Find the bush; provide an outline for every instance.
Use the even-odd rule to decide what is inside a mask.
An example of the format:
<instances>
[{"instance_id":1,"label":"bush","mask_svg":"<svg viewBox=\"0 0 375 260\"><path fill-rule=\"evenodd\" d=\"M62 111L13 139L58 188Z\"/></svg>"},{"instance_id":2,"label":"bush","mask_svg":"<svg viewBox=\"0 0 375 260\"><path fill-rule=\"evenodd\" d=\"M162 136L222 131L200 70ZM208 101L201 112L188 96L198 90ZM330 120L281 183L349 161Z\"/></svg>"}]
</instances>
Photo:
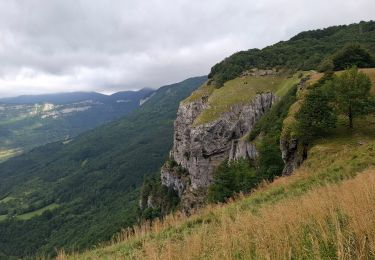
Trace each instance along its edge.
<instances>
[{"instance_id":1,"label":"bush","mask_svg":"<svg viewBox=\"0 0 375 260\"><path fill-rule=\"evenodd\" d=\"M240 160L231 162L225 161L222 163L214 173L214 177L213 184L209 187L208 196L208 200L211 202L224 202L235 194L241 192L249 192L253 188L259 183L259 179L254 168L247 159L241 159Z\"/></svg>"},{"instance_id":2,"label":"bush","mask_svg":"<svg viewBox=\"0 0 375 260\"><path fill-rule=\"evenodd\" d=\"M334 70L342 70L350 68L354 66L356 66L360 68L367 68L374 67L375 65L375 60L373 56L371 56L369 52L363 48L358 44L353 44L355 45L349 45L340 50L336 53L333 55L332 60L334 68Z\"/></svg>"},{"instance_id":3,"label":"bush","mask_svg":"<svg viewBox=\"0 0 375 260\"><path fill-rule=\"evenodd\" d=\"M306 96L300 109L295 116L297 121L297 135L299 140L305 145L309 144L312 140L318 136L322 135L332 128L336 126L337 117L334 110L333 105L332 107L333 98L330 81L328 76L325 76L326 83L319 81L309 92Z\"/></svg>"},{"instance_id":4,"label":"bush","mask_svg":"<svg viewBox=\"0 0 375 260\"><path fill-rule=\"evenodd\" d=\"M142 219L149 219L160 218L164 216L177 208L180 200L178 196L177 192L170 188L168 188L161 183L160 174L150 177L146 178L141 188L140 197L140 210L139 214ZM148 207L147 202L149 197L153 197L152 198L153 207Z\"/></svg>"}]
</instances>

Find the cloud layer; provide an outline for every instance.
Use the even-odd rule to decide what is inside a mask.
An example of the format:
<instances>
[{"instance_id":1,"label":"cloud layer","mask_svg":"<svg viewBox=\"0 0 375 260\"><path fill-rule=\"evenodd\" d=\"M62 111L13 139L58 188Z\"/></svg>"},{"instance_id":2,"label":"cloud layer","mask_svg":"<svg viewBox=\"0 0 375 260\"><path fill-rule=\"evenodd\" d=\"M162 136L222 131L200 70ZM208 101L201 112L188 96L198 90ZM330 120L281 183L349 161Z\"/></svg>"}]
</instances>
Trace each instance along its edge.
<instances>
[{"instance_id":1,"label":"cloud layer","mask_svg":"<svg viewBox=\"0 0 375 260\"><path fill-rule=\"evenodd\" d=\"M191 76L207 74L211 66L230 54L239 50L265 46L286 39L303 30L375 19L375 1L371 0L323 0L310 1L306 0L207 0L203 1L191 0L51 0L11 0L0 2L0 96L83 90L108 93L120 90L159 86L179 81Z\"/></svg>"}]
</instances>

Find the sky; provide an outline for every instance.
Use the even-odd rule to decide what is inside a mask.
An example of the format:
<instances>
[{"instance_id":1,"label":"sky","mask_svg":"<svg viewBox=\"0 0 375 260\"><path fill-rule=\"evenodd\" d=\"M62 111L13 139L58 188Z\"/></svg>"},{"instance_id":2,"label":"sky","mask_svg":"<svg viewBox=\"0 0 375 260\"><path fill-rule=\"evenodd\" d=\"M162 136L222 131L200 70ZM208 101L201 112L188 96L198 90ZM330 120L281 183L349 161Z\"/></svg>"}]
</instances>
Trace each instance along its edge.
<instances>
[{"instance_id":1,"label":"sky","mask_svg":"<svg viewBox=\"0 0 375 260\"><path fill-rule=\"evenodd\" d=\"M208 74L213 65L235 52L252 48L261 48L282 40L287 40L301 31L322 28L333 25L347 24L364 20L375 20L375 0L192 0L1 0L0 5L0 97L30 94L82 91L95 91L103 93L111 93L123 90L134 90L146 87L156 87L181 81L189 77Z\"/></svg>"}]
</instances>

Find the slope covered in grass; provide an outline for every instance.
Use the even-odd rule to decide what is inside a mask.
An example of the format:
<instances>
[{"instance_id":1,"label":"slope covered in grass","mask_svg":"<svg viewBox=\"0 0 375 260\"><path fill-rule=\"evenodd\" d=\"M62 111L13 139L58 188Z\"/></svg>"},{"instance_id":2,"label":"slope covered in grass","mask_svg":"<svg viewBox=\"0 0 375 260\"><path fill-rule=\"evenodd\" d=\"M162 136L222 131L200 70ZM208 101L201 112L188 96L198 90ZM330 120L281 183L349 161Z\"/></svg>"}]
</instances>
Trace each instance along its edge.
<instances>
[{"instance_id":1,"label":"slope covered in grass","mask_svg":"<svg viewBox=\"0 0 375 260\"><path fill-rule=\"evenodd\" d=\"M60 253L60 259L94 259L98 258L155 259L283 259L339 258L346 259L360 258L369 259L374 258L375 242L375 163L375 117L371 116L356 122L357 127L353 132L341 125L326 137L316 141L310 151L308 158L293 176L277 178L273 183L263 185L250 195L239 198L235 201L227 204L206 207L190 217L177 214L167 216L163 222L157 221L151 225L147 224L122 233L112 244L81 254L67 256Z\"/></svg>"}]
</instances>

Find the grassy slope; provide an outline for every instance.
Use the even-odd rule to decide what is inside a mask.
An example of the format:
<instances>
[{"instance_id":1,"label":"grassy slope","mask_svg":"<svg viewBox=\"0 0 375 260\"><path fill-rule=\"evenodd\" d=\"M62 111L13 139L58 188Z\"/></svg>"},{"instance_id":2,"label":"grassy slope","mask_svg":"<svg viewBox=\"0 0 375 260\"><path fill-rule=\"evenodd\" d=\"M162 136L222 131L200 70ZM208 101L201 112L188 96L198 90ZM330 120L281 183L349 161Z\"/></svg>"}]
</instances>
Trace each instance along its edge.
<instances>
[{"instance_id":1,"label":"grassy slope","mask_svg":"<svg viewBox=\"0 0 375 260\"><path fill-rule=\"evenodd\" d=\"M59 207L59 205L55 203L53 203L37 210L33 211L17 216L17 219L22 220L28 220L34 217L42 215L42 214L48 210L53 210Z\"/></svg>"},{"instance_id":2,"label":"grassy slope","mask_svg":"<svg viewBox=\"0 0 375 260\"><path fill-rule=\"evenodd\" d=\"M284 121L283 125L284 125L282 133L282 138L289 138L295 134L295 128L296 122L295 115L299 110L304 98L304 97L308 90L304 89L305 90L301 90L297 93L298 101L293 104L289 110L288 116ZM366 73L364 74L368 75L372 83L372 88L370 93L375 94L375 68L368 68L366 69L359 69L360 71ZM315 83L321 78L322 78L324 74L322 73L311 73L310 76L311 74L310 80L306 83L310 85L311 85ZM344 71L339 71L335 74L340 74Z\"/></svg>"},{"instance_id":3,"label":"grassy slope","mask_svg":"<svg viewBox=\"0 0 375 260\"><path fill-rule=\"evenodd\" d=\"M350 132L344 127L339 128L329 137L318 140L309 153L309 157L293 176L280 178L270 184L265 184L249 196L243 197L226 205L210 206L189 217L175 215L168 216L164 223L156 222L151 227L147 224L135 229L135 233L126 232L110 245L80 255L68 256L73 259L106 258L118 258L122 257L137 259L147 258L156 259L218 259L281 258L309 259L319 257L354 257L365 256L370 257L375 247L375 220L372 215L375 210L375 117L356 121L357 127L354 132ZM67 256L60 254L62 259Z\"/></svg>"},{"instance_id":4,"label":"grassy slope","mask_svg":"<svg viewBox=\"0 0 375 260\"><path fill-rule=\"evenodd\" d=\"M203 87L196 91L187 99L183 102L190 102L199 99L204 96L208 96L208 102L209 108L205 110L199 115L194 124L199 125L210 122L220 117L221 113L228 111L234 104L247 104L257 93L270 92L274 92L279 96L283 96L290 88L290 87L299 82L298 74L296 74L292 77L282 76L264 76L260 77L248 76L236 78L225 83L223 87L219 88L209 85L204 85Z\"/></svg>"},{"instance_id":5,"label":"grassy slope","mask_svg":"<svg viewBox=\"0 0 375 260\"><path fill-rule=\"evenodd\" d=\"M119 234L118 239L97 249L82 254L65 256L62 252L60 258L85 259L99 258L164 259L215 259L219 258L232 259L267 258L277 259L290 257L298 259L325 258L375 257L373 253L375 248L375 220L372 215L375 210L375 116L355 120L356 130L350 131L342 124L327 137L317 140L309 153L308 159L304 163L292 176L280 178L269 184L265 184L249 196L242 197L228 204L206 207L189 218L178 214L167 216L164 222L156 222L151 225L147 224ZM374 82L375 70L371 69L366 71Z\"/></svg>"}]
</instances>

